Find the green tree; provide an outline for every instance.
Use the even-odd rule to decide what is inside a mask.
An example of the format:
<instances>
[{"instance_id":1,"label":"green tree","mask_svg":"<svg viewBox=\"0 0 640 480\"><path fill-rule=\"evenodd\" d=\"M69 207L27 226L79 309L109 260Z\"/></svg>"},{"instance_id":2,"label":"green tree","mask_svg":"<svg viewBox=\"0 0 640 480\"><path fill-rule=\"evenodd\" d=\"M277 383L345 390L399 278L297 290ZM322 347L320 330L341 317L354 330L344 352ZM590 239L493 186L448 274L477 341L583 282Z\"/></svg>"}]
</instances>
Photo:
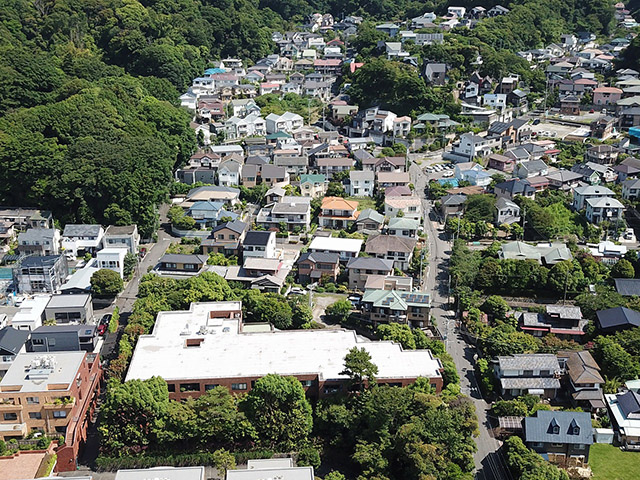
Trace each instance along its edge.
<instances>
[{"instance_id":1,"label":"green tree","mask_svg":"<svg viewBox=\"0 0 640 480\"><path fill-rule=\"evenodd\" d=\"M127 252L124 259L123 268L123 273L126 278L130 278L134 271L138 261L138 257L130 252Z\"/></svg>"},{"instance_id":2,"label":"green tree","mask_svg":"<svg viewBox=\"0 0 640 480\"><path fill-rule=\"evenodd\" d=\"M616 262L611 269L610 274L612 278L635 278L635 270L631 262L623 258Z\"/></svg>"},{"instance_id":3,"label":"green tree","mask_svg":"<svg viewBox=\"0 0 640 480\"><path fill-rule=\"evenodd\" d=\"M375 376L378 372L378 367L372 362L370 353L364 348L353 347L346 355L344 361L344 369L341 374L349 376L351 383L357 386L358 390L362 390L365 380L370 384L375 382Z\"/></svg>"},{"instance_id":4,"label":"green tree","mask_svg":"<svg viewBox=\"0 0 640 480\"><path fill-rule=\"evenodd\" d=\"M118 273L109 269L101 269L93 273L90 280L91 287L94 294L101 296L114 296L120 293L123 289L124 284L122 279Z\"/></svg>"},{"instance_id":5,"label":"green tree","mask_svg":"<svg viewBox=\"0 0 640 480\"><path fill-rule=\"evenodd\" d=\"M495 319L500 320L505 320L510 308L508 304L501 296L495 295L490 295L485 301L481 307L481 310L490 315Z\"/></svg>"},{"instance_id":6,"label":"green tree","mask_svg":"<svg viewBox=\"0 0 640 480\"><path fill-rule=\"evenodd\" d=\"M376 330L377 335L383 340L391 340L401 344L404 349L412 350L416 348L415 338L409 326L405 324L393 323L379 325Z\"/></svg>"},{"instance_id":7,"label":"green tree","mask_svg":"<svg viewBox=\"0 0 640 480\"><path fill-rule=\"evenodd\" d=\"M325 311L325 314L334 321L342 323L346 321L351 312L353 308L351 302L345 299L343 299L335 302L327 307Z\"/></svg>"},{"instance_id":8,"label":"green tree","mask_svg":"<svg viewBox=\"0 0 640 480\"><path fill-rule=\"evenodd\" d=\"M622 380L628 380L637 378L640 373L640 366L629 353L622 348L615 340L609 337L598 336L594 342L594 357L602 369L604 375L609 378L618 378Z\"/></svg>"},{"instance_id":9,"label":"green tree","mask_svg":"<svg viewBox=\"0 0 640 480\"><path fill-rule=\"evenodd\" d=\"M224 449L219 449L213 452L212 457L213 464L219 474L224 478L228 470L232 470L236 468L235 456L230 452Z\"/></svg>"},{"instance_id":10,"label":"green tree","mask_svg":"<svg viewBox=\"0 0 640 480\"><path fill-rule=\"evenodd\" d=\"M284 377L274 374L270 374L257 381L251 391L240 401L240 407L257 431L260 443L270 448L276 448L285 450L299 449L307 442L313 423L311 406L306 398L304 390L299 380L294 377Z\"/></svg>"},{"instance_id":11,"label":"green tree","mask_svg":"<svg viewBox=\"0 0 640 480\"><path fill-rule=\"evenodd\" d=\"M169 410L169 398L166 382L157 376L147 380L134 380L121 384L113 381L109 383L104 402L101 408L101 415L102 419L99 428L102 437L103 447L113 455L122 455L154 444L164 427L164 420Z\"/></svg>"}]
</instances>

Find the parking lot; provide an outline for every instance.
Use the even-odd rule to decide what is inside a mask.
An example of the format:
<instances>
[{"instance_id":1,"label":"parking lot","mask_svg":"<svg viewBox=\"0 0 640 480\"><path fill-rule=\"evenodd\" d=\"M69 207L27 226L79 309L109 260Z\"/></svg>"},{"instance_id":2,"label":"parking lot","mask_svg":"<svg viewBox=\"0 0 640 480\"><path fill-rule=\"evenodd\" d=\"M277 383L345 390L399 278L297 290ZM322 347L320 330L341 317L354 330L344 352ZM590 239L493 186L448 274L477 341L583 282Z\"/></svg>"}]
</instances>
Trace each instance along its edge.
<instances>
[{"instance_id":1,"label":"parking lot","mask_svg":"<svg viewBox=\"0 0 640 480\"><path fill-rule=\"evenodd\" d=\"M589 132L589 127L578 127L575 125L566 125L548 122L542 122L531 126L532 132L535 132L535 137L546 137L561 140L570 135L573 136L588 136Z\"/></svg>"},{"instance_id":2,"label":"parking lot","mask_svg":"<svg viewBox=\"0 0 640 480\"><path fill-rule=\"evenodd\" d=\"M424 172L430 175L430 179L439 178L450 178L454 176L454 170L455 166L451 163L438 163L440 164L431 165L425 168L424 167Z\"/></svg>"}]
</instances>

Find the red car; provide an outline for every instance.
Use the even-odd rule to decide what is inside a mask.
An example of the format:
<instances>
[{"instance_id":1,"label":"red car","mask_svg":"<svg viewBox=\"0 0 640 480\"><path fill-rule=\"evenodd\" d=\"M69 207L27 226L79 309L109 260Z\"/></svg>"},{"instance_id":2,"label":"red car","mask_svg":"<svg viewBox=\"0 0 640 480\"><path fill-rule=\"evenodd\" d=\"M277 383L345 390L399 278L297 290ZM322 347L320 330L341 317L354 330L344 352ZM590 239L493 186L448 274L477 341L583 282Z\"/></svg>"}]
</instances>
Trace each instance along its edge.
<instances>
[{"instance_id":1,"label":"red car","mask_svg":"<svg viewBox=\"0 0 640 480\"><path fill-rule=\"evenodd\" d=\"M107 328L107 325L105 324L100 324L98 327L97 331L99 336L103 336L106 332Z\"/></svg>"}]
</instances>

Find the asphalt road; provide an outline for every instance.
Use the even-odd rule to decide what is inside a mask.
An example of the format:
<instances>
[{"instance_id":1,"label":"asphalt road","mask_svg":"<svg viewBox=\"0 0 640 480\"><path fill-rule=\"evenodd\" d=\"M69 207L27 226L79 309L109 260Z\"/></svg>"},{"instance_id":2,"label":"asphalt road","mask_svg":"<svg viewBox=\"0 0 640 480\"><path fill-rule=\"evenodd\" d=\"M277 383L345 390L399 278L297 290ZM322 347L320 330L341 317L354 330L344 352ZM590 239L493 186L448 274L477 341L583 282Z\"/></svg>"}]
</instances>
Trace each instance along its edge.
<instances>
[{"instance_id":1,"label":"asphalt road","mask_svg":"<svg viewBox=\"0 0 640 480\"><path fill-rule=\"evenodd\" d=\"M424 290L431 293L432 314L436 319L439 329L445 337L446 350L452 355L459 374L462 392L472 399L476 408L479 427L479 435L476 439L477 451L474 457L477 480L513 480L504 460L504 456L500 450L501 443L492 436L488 416L489 405L482 397L476 381L473 368L475 348L467 343L455 328L455 313L450 311L448 294L449 290L449 281L448 264L451 248L445 232L437 231L436 213L431 202L423 199L423 209L425 221L424 230L428 237L429 253L428 257L429 261ZM422 169L435 161L423 161L420 166L412 162L410 166L410 176L416 192L422 196L429 176Z\"/></svg>"}]
</instances>

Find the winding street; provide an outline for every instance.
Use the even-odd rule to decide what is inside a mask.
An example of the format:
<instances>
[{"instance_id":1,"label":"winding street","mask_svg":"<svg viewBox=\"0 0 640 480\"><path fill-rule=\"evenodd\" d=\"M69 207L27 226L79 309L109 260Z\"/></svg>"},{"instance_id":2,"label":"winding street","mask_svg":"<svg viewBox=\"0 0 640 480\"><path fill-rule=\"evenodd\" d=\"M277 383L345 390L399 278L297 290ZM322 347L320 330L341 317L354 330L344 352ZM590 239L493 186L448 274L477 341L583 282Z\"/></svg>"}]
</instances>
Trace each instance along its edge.
<instances>
[{"instance_id":1,"label":"winding street","mask_svg":"<svg viewBox=\"0 0 640 480\"><path fill-rule=\"evenodd\" d=\"M501 443L492 436L490 423L488 418L490 405L483 399L474 375L474 364L475 347L467 343L455 327L455 312L451 311L448 298L449 282L448 265L451 245L445 232L437 230L437 213L433 207L433 203L424 198L424 190L428 183L428 175L422 169L426 164L421 166L412 161L409 169L411 180L415 187L415 191L423 198L424 231L428 238L428 263L423 290L431 293L431 313L444 337L447 350L453 358L459 374L462 392L470 397L474 403L478 419L479 435L476 439L477 451L474 457L476 472L476 480L513 480L505 462L504 456L500 449Z\"/></svg>"}]
</instances>

